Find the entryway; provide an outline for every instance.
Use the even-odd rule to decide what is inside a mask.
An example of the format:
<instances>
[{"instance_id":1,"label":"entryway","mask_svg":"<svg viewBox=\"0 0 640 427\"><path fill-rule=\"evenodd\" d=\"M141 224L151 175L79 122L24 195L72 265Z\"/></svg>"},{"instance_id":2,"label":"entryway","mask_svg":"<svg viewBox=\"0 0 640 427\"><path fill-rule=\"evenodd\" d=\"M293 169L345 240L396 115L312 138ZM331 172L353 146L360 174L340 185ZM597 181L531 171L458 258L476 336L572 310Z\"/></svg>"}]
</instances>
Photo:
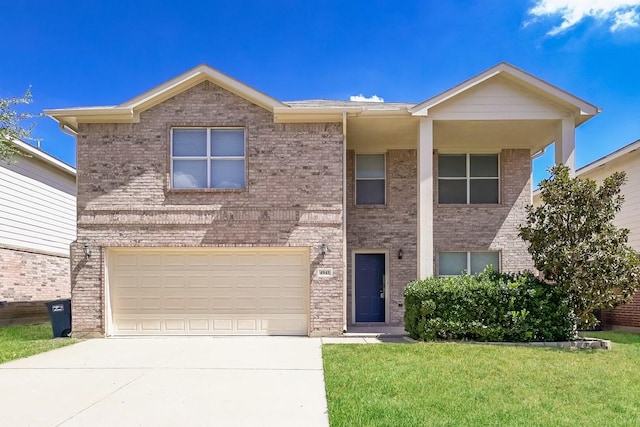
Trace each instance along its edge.
<instances>
[{"instance_id":1,"label":"entryway","mask_svg":"<svg viewBox=\"0 0 640 427\"><path fill-rule=\"evenodd\" d=\"M383 253L356 253L354 266L355 272L355 320L357 323L380 322L385 322L385 287L386 255Z\"/></svg>"}]
</instances>

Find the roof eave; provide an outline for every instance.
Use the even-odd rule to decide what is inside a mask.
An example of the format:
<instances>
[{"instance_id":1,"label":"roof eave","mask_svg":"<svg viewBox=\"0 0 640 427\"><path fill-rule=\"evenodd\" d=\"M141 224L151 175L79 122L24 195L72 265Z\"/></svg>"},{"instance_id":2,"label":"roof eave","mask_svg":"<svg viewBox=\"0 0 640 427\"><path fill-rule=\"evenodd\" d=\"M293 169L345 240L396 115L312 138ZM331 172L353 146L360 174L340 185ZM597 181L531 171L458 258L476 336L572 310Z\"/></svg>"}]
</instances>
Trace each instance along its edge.
<instances>
[{"instance_id":1,"label":"roof eave","mask_svg":"<svg viewBox=\"0 0 640 427\"><path fill-rule=\"evenodd\" d=\"M38 159L71 176L76 177L76 169L60 160L45 152L23 141L17 140L13 140L11 144L15 145L19 150L28 155Z\"/></svg>"}]
</instances>

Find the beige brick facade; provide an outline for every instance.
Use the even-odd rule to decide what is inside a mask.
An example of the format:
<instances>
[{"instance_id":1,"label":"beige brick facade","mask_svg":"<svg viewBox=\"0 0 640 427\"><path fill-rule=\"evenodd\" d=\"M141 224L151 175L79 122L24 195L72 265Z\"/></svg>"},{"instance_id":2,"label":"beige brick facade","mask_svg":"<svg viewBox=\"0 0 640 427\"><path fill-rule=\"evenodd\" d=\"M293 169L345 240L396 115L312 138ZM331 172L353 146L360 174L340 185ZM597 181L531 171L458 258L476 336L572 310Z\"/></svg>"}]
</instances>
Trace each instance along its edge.
<instances>
[{"instance_id":1,"label":"beige brick facade","mask_svg":"<svg viewBox=\"0 0 640 427\"><path fill-rule=\"evenodd\" d=\"M72 245L73 331L105 333L104 290L105 282L104 249L110 247L148 247L289 246L310 248L311 270L310 307L310 328L313 335L340 334L343 327L343 275L342 174L343 140L341 124L276 124L270 112L209 82L204 82L143 112L138 124L80 124L77 142L78 192L78 243ZM169 190L169 139L172 126L239 126L245 129L247 152L246 159L247 189L243 191L184 191ZM335 275L329 279L317 279L315 273L317 266L332 267ZM94 254L86 260L81 247L87 242ZM320 253L321 243L327 243L330 251L323 258Z\"/></svg>"},{"instance_id":2,"label":"beige brick facade","mask_svg":"<svg viewBox=\"0 0 640 427\"><path fill-rule=\"evenodd\" d=\"M106 254L114 247L164 248L241 247L308 247L310 258L309 326L311 335L339 335L345 326L354 324L354 258L358 252L383 253L386 261L385 324L394 326L403 324L403 290L418 274L418 240L424 245L419 267L422 274L438 273L439 251L500 251L501 271L518 271L532 268L532 262L517 229L526 219L525 206L531 202L531 154L544 149L551 138L561 136L555 161L572 162L574 149L574 128L597 113L599 109L509 65L503 63L421 104L352 102L316 100L281 103L203 64L119 106L47 110L63 127L77 133L77 242L72 244L70 261L75 332L105 333ZM245 190L172 190L170 140L173 127L242 127L245 135ZM437 151L430 163L433 147L461 152L483 149L500 153L500 202L496 205L438 205ZM384 206L355 206L355 155L361 153L386 152L386 198ZM422 240L418 238L418 144L422 149L422 183L433 179L433 207L430 191L421 191ZM375 320L379 314L376 288L368 297ZM370 257L374 266L361 269L379 278L379 257ZM317 278L318 267L332 268L328 278ZM93 254L87 259L82 249L87 243ZM323 242L328 248L327 255L320 254ZM526 138L514 139L524 130Z\"/></svg>"},{"instance_id":3,"label":"beige brick facade","mask_svg":"<svg viewBox=\"0 0 640 427\"><path fill-rule=\"evenodd\" d=\"M531 204L531 160L529 150L505 149L500 154L500 203L496 205L438 205L437 160L437 153L434 159L434 236L435 273L438 271L438 253L444 251L485 251L489 250L501 252L501 271L514 272L532 269L533 264L525 243L518 235L518 226L526 222L526 205Z\"/></svg>"},{"instance_id":4,"label":"beige brick facade","mask_svg":"<svg viewBox=\"0 0 640 427\"><path fill-rule=\"evenodd\" d=\"M69 266L69 258L65 257L11 249L0 247L0 301L14 302L35 301L47 301L70 298Z\"/></svg>"}]
</instances>

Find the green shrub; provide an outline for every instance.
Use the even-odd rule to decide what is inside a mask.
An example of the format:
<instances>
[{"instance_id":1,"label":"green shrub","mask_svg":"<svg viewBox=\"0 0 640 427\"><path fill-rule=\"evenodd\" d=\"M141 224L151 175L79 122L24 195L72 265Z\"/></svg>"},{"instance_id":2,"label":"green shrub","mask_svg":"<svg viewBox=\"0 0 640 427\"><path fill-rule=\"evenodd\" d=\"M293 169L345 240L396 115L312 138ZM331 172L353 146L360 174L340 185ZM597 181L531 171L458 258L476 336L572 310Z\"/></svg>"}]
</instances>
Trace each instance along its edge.
<instances>
[{"instance_id":1,"label":"green shrub","mask_svg":"<svg viewBox=\"0 0 640 427\"><path fill-rule=\"evenodd\" d=\"M534 277L532 273L506 274L487 270L480 274L472 276L467 275L441 278L430 278L409 283L404 293L405 305L405 329L412 338L423 340L447 339L458 340L525 342L530 341L554 341L570 339L573 335L574 318L568 306L566 296L557 287L551 286Z\"/></svg>"}]
</instances>

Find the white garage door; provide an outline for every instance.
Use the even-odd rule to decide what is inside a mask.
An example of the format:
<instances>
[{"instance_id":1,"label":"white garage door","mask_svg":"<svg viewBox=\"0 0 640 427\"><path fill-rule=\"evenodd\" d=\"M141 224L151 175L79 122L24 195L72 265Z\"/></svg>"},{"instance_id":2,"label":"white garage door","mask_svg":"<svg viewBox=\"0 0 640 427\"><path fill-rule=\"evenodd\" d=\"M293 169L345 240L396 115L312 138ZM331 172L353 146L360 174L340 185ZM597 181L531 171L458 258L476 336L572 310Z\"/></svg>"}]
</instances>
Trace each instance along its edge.
<instances>
[{"instance_id":1,"label":"white garage door","mask_svg":"<svg viewBox=\"0 0 640 427\"><path fill-rule=\"evenodd\" d=\"M308 249L271 248L259 249L230 248L208 250L188 249L112 249L108 250L108 300L111 306L107 308L109 323L107 330L108 335L308 335L309 277Z\"/></svg>"}]
</instances>

